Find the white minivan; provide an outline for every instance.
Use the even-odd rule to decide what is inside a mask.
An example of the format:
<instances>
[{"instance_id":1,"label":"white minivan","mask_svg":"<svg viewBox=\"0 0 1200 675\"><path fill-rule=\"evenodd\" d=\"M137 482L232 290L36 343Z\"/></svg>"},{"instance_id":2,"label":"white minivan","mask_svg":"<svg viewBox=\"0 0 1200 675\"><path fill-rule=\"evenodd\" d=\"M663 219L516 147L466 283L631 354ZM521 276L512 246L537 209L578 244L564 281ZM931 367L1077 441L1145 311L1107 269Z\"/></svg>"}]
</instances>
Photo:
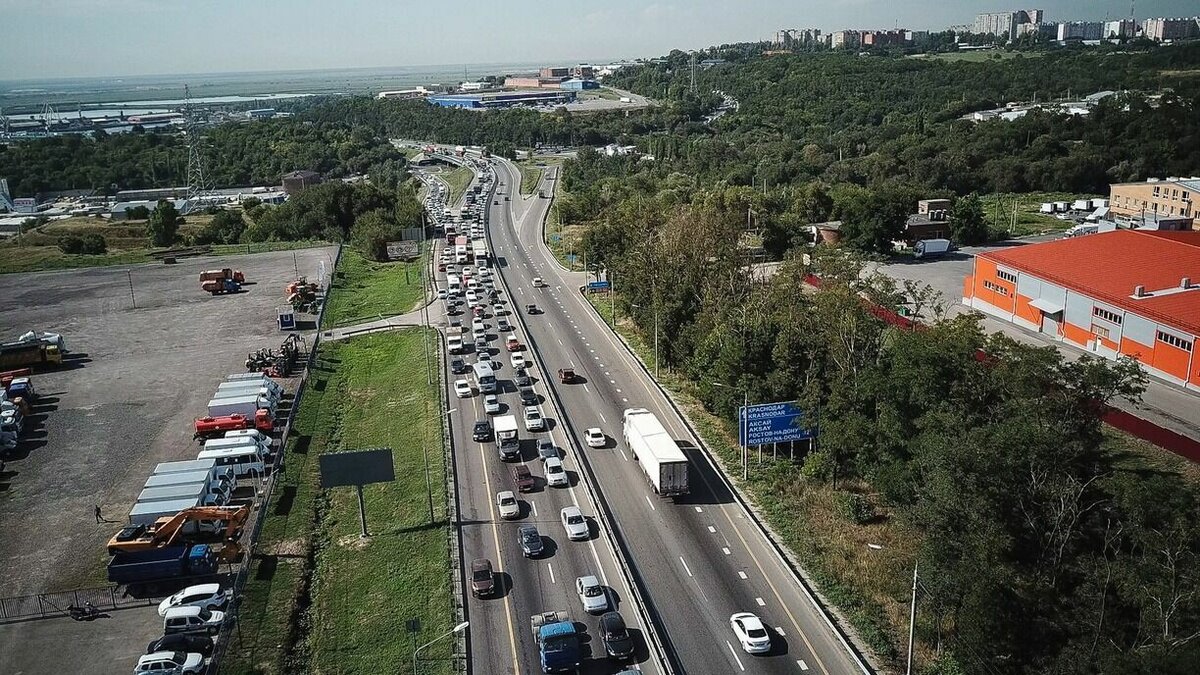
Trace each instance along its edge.
<instances>
[{"instance_id":1,"label":"white minivan","mask_svg":"<svg viewBox=\"0 0 1200 675\"><path fill-rule=\"evenodd\" d=\"M256 445L245 445L241 446L202 450L197 456L197 459L214 459L218 466L227 466L233 469L236 476L263 476L266 471L266 461L264 455Z\"/></svg>"}]
</instances>

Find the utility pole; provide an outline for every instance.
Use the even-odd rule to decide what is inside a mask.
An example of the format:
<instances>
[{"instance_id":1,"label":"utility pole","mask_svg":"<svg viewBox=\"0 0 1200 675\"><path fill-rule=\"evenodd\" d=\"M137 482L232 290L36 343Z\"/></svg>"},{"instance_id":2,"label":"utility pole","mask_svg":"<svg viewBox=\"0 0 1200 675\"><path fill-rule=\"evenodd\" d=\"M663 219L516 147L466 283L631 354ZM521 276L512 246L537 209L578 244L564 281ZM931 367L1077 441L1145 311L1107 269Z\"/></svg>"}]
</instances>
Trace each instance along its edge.
<instances>
[{"instance_id":1,"label":"utility pole","mask_svg":"<svg viewBox=\"0 0 1200 675\"><path fill-rule=\"evenodd\" d=\"M916 599L918 579L918 563L914 562L911 603L910 608L907 662L906 667L906 675L912 675L914 652Z\"/></svg>"}]
</instances>

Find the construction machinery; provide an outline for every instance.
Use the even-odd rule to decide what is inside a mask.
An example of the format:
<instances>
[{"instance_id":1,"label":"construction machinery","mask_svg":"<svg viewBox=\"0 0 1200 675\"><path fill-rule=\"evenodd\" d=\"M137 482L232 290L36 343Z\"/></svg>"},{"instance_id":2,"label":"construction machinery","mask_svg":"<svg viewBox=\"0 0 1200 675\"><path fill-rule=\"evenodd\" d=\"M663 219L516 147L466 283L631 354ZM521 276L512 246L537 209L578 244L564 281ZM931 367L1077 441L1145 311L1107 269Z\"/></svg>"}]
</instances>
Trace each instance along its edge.
<instances>
[{"instance_id":1,"label":"construction machinery","mask_svg":"<svg viewBox=\"0 0 1200 675\"><path fill-rule=\"evenodd\" d=\"M213 295L228 294L233 294L241 291L241 284L231 279L223 279L221 280L212 280L206 281L201 284L201 289Z\"/></svg>"},{"instance_id":2,"label":"construction machinery","mask_svg":"<svg viewBox=\"0 0 1200 675\"><path fill-rule=\"evenodd\" d=\"M218 559L223 562L233 561L240 557L241 547L236 543L251 512L248 506L199 506L181 511L173 516L159 518L152 526L126 526L109 540L107 548L110 555L196 543L197 532L207 528L189 528L188 524L206 521L221 523L215 535L207 534L203 536L219 539L224 545L218 553Z\"/></svg>"},{"instance_id":3,"label":"construction machinery","mask_svg":"<svg viewBox=\"0 0 1200 675\"><path fill-rule=\"evenodd\" d=\"M199 278L201 283L208 281L223 280L232 280L239 284L245 284L245 275L239 270L234 270L230 268L225 268L218 270L209 270L200 273Z\"/></svg>"},{"instance_id":4,"label":"construction machinery","mask_svg":"<svg viewBox=\"0 0 1200 675\"><path fill-rule=\"evenodd\" d=\"M63 351L58 345L39 342L14 341L14 342L0 343L0 368L29 367L40 365L60 365L63 361Z\"/></svg>"},{"instance_id":5,"label":"construction machinery","mask_svg":"<svg viewBox=\"0 0 1200 675\"><path fill-rule=\"evenodd\" d=\"M268 348L261 349L256 352L248 354L245 365L248 372L261 372L270 377L288 377L296 367L304 344L303 338L297 334L291 334L284 340L278 351Z\"/></svg>"},{"instance_id":6,"label":"construction machinery","mask_svg":"<svg viewBox=\"0 0 1200 675\"><path fill-rule=\"evenodd\" d=\"M317 295L319 288L318 284L308 282L305 276L289 283L286 287L286 294L289 302L296 312L311 312L315 310L318 299Z\"/></svg>"}]
</instances>

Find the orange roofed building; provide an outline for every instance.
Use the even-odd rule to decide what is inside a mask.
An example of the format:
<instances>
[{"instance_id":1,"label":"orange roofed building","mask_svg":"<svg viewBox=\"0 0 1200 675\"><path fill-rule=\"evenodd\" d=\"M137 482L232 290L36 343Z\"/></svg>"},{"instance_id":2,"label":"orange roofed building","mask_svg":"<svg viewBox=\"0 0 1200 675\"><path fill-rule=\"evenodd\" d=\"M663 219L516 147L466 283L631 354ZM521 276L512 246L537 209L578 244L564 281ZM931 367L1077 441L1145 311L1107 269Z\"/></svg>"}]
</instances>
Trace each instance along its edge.
<instances>
[{"instance_id":1,"label":"orange roofed building","mask_svg":"<svg viewBox=\"0 0 1200 675\"><path fill-rule=\"evenodd\" d=\"M1200 232L1184 231L1119 230L981 253L974 260L974 274L964 279L964 305L1111 359L1125 354L1137 359L1149 374L1200 392L1200 356L1196 345L1200 332Z\"/></svg>"}]
</instances>

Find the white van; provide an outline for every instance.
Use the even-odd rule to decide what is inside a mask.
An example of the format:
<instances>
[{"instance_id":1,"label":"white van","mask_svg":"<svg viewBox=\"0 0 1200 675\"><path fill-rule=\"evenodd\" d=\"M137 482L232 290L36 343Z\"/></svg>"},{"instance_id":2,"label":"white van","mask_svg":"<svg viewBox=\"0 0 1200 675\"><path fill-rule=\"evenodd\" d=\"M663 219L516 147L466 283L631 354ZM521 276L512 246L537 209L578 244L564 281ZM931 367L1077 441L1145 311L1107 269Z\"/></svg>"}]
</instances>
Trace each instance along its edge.
<instances>
[{"instance_id":1,"label":"white van","mask_svg":"<svg viewBox=\"0 0 1200 675\"><path fill-rule=\"evenodd\" d=\"M246 445L238 447L229 447L203 450L197 455L198 459L215 459L218 466L226 466L232 468L237 476L263 476L266 472L266 463L264 455L256 445Z\"/></svg>"},{"instance_id":2,"label":"white van","mask_svg":"<svg viewBox=\"0 0 1200 675\"><path fill-rule=\"evenodd\" d=\"M223 438L236 438L249 437L254 439L258 442L265 444L269 447L273 444L273 438L257 429L238 429L226 431Z\"/></svg>"},{"instance_id":3,"label":"white van","mask_svg":"<svg viewBox=\"0 0 1200 675\"><path fill-rule=\"evenodd\" d=\"M271 443L248 436L235 436L222 438L210 439L205 442L203 448L206 450L248 446L253 446L257 448L261 454L266 455L271 453Z\"/></svg>"}]
</instances>

